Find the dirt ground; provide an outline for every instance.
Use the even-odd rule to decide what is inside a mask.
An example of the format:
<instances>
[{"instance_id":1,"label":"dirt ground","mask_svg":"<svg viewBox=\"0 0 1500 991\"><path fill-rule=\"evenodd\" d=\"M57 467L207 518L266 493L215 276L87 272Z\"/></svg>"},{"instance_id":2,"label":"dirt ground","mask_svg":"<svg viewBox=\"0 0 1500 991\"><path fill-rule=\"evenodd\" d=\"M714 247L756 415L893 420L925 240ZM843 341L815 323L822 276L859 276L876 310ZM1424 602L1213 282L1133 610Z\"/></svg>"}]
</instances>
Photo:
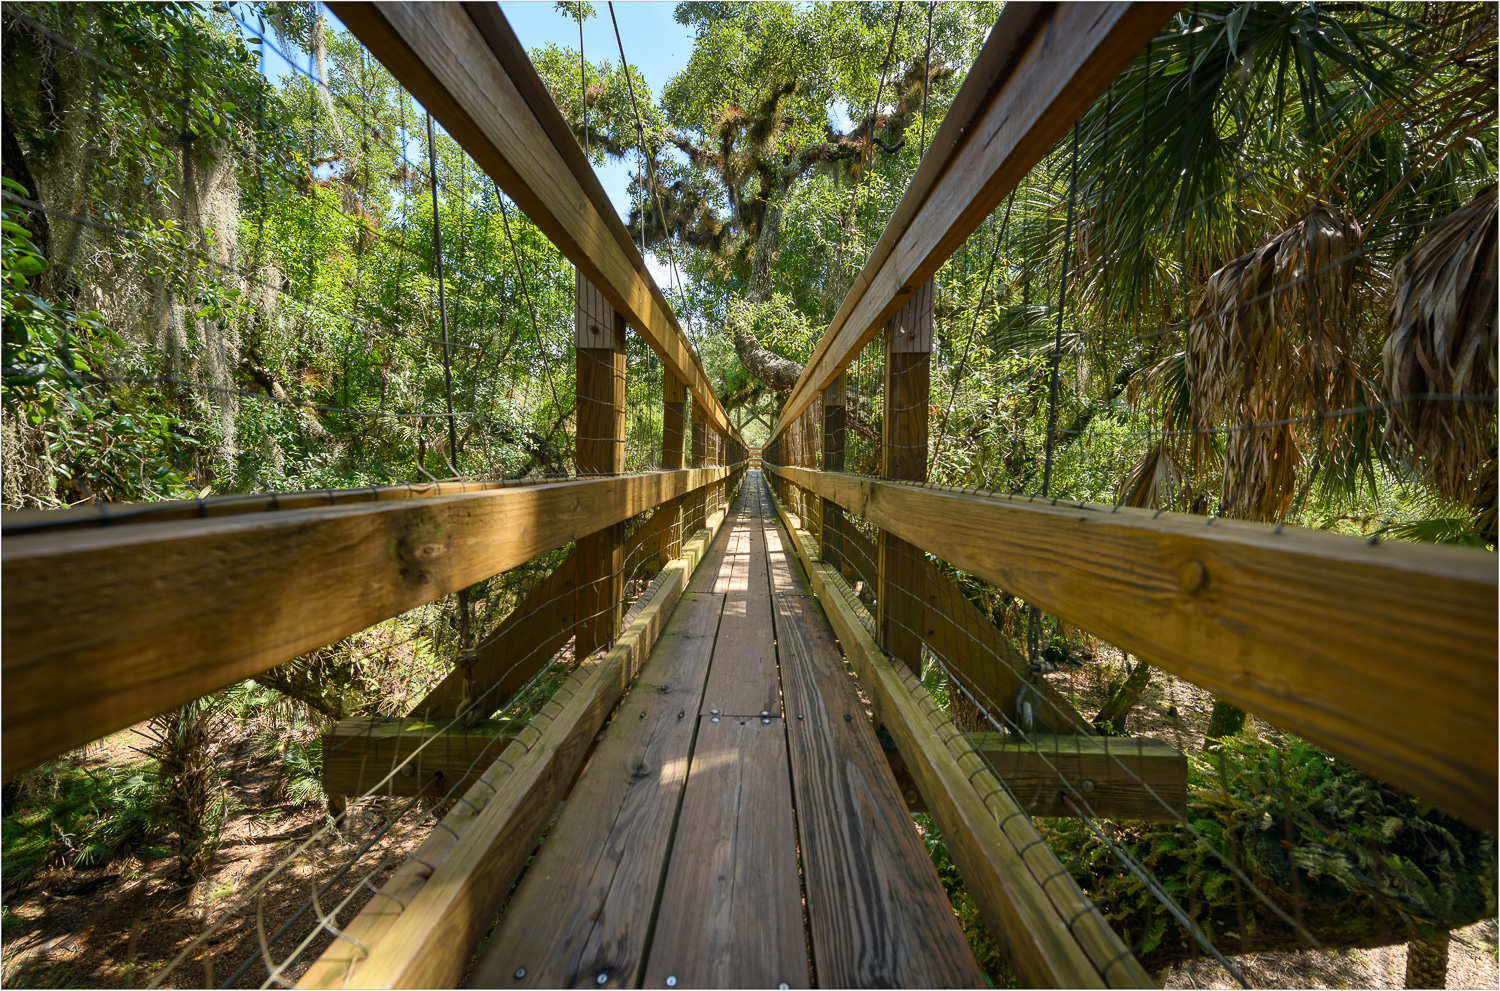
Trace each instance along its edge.
<instances>
[{"instance_id":1,"label":"dirt ground","mask_svg":"<svg viewBox=\"0 0 1500 991\"><path fill-rule=\"evenodd\" d=\"M96 869L58 868L42 872L20 889L4 893L10 916L0 957L0 978L6 987L143 987L197 937L210 933L163 981L165 987L218 986L249 960L253 963L232 985L255 988L267 980L258 935L257 914L277 962L292 955L317 926L309 898L315 882L325 885L368 841L370 848L318 900L325 912L340 904L377 864L387 864L370 878L377 887L429 832L435 820L418 806L397 817L408 799L371 799L351 808L344 827L336 830L321 807L285 803L278 798L275 771L248 758L248 744L227 745L218 756L229 772L228 785L236 809L225 825L213 870L205 880L186 890L171 877L176 861L170 857L145 864L128 856ZM93 769L127 757L127 748L138 742L128 730L90 748L85 762ZM307 943L283 976L290 985L333 938L323 932ZM366 886L337 916L346 922L374 895ZM277 940L273 935L288 922L288 930ZM286 867L267 881L274 867Z\"/></svg>"}]
</instances>

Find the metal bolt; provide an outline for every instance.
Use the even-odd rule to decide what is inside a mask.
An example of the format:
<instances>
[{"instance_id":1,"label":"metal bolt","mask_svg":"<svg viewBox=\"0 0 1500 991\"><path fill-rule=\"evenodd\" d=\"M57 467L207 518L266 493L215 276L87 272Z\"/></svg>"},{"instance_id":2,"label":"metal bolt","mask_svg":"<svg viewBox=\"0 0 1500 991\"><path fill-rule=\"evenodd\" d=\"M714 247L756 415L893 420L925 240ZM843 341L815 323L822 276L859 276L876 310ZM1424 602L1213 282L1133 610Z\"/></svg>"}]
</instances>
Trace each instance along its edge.
<instances>
[{"instance_id":1,"label":"metal bolt","mask_svg":"<svg viewBox=\"0 0 1500 991\"><path fill-rule=\"evenodd\" d=\"M677 983L677 979L673 976L668 976L666 979L666 985L669 987L675 987Z\"/></svg>"},{"instance_id":2,"label":"metal bolt","mask_svg":"<svg viewBox=\"0 0 1500 991\"><path fill-rule=\"evenodd\" d=\"M525 977L526 971L524 967L521 967L516 970L514 974L515 979L519 980Z\"/></svg>"},{"instance_id":3,"label":"metal bolt","mask_svg":"<svg viewBox=\"0 0 1500 991\"><path fill-rule=\"evenodd\" d=\"M1082 791L1087 792L1094 790L1094 783L1090 780L1084 780L1081 784Z\"/></svg>"},{"instance_id":4,"label":"metal bolt","mask_svg":"<svg viewBox=\"0 0 1500 991\"><path fill-rule=\"evenodd\" d=\"M761 721L763 725L769 725L771 721L769 718L763 718Z\"/></svg>"},{"instance_id":5,"label":"metal bolt","mask_svg":"<svg viewBox=\"0 0 1500 991\"><path fill-rule=\"evenodd\" d=\"M413 777L416 773L416 768L411 762L403 764L400 770L400 774L404 777Z\"/></svg>"},{"instance_id":6,"label":"metal bolt","mask_svg":"<svg viewBox=\"0 0 1500 991\"><path fill-rule=\"evenodd\" d=\"M721 714L721 710L717 709L711 709L710 714L716 716Z\"/></svg>"},{"instance_id":7,"label":"metal bolt","mask_svg":"<svg viewBox=\"0 0 1500 991\"><path fill-rule=\"evenodd\" d=\"M710 718L712 723L717 723L720 721L719 717L715 716Z\"/></svg>"},{"instance_id":8,"label":"metal bolt","mask_svg":"<svg viewBox=\"0 0 1500 991\"><path fill-rule=\"evenodd\" d=\"M799 720L803 720L804 718L803 714L798 713L796 717Z\"/></svg>"},{"instance_id":9,"label":"metal bolt","mask_svg":"<svg viewBox=\"0 0 1500 991\"><path fill-rule=\"evenodd\" d=\"M759 714L763 718L767 717L771 714L766 710L764 710Z\"/></svg>"},{"instance_id":10,"label":"metal bolt","mask_svg":"<svg viewBox=\"0 0 1500 991\"><path fill-rule=\"evenodd\" d=\"M786 989L789 989L789 984L783 982L778 985L779 989L783 989L783 991L786 991Z\"/></svg>"},{"instance_id":11,"label":"metal bolt","mask_svg":"<svg viewBox=\"0 0 1500 991\"><path fill-rule=\"evenodd\" d=\"M607 981L607 974L602 972L596 977L596 983L600 985L604 985Z\"/></svg>"}]
</instances>

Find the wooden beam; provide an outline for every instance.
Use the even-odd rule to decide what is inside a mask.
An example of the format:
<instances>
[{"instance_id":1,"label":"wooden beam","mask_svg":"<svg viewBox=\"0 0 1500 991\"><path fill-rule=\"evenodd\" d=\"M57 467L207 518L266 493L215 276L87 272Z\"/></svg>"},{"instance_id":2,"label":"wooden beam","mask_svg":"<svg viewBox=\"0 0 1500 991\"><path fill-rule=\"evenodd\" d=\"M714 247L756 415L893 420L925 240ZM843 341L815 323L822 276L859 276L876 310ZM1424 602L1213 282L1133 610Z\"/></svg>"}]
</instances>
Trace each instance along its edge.
<instances>
[{"instance_id":1,"label":"wooden beam","mask_svg":"<svg viewBox=\"0 0 1500 991\"><path fill-rule=\"evenodd\" d=\"M344 930L350 940L335 940L299 981L299 987L455 987L561 799L573 781L589 745L639 669L717 533L722 516L685 545L683 556L664 569L662 580L638 610L633 608L625 630L611 649L597 659L586 659L542 711L443 820L445 828L434 831L381 889L388 897L375 897Z\"/></svg>"},{"instance_id":2,"label":"wooden beam","mask_svg":"<svg viewBox=\"0 0 1500 991\"><path fill-rule=\"evenodd\" d=\"M1187 758L1168 744L1148 738L1034 734L1025 739L1009 733L967 733L965 738L1009 789L1021 807L1034 817L1077 817L1079 808L1097 818L1169 821L1185 820L1187 807Z\"/></svg>"},{"instance_id":3,"label":"wooden beam","mask_svg":"<svg viewBox=\"0 0 1500 991\"><path fill-rule=\"evenodd\" d=\"M835 501L946 561L1222 698L1485 830L1500 816L1496 801L1497 573L1494 556L1484 551L1404 542L1372 543L1366 539L1255 523L1096 505L1061 504L773 466L768 470Z\"/></svg>"},{"instance_id":4,"label":"wooden beam","mask_svg":"<svg viewBox=\"0 0 1500 991\"><path fill-rule=\"evenodd\" d=\"M384 796L411 796L421 794L437 800L454 788L459 795L468 791L527 723L523 720L484 720L467 727L455 719L426 719L411 717L362 717L343 720L322 734L322 784L326 794L337 796L363 796L388 777L373 794Z\"/></svg>"},{"instance_id":5,"label":"wooden beam","mask_svg":"<svg viewBox=\"0 0 1500 991\"><path fill-rule=\"evenodd\" d=\"M575 274L575 335L577 411L576 464L580 476L617 475L623 471L625 442L626 346L625 319L580 271ZM623 584L623 522L615 522L579 539L575 549L578 579L575 591L575 650L582 657L610 644L620 625Z\"/></svg>"},{"instance_id":6,"label":"wooden beam","mask_svg":"<svg viewBox=\"0 0 1500 991\"><path fill-rule=\"evenodd\" d=\"M788 398L773 435L780 433L850 361L920 286L924 284L1146 45L1181 4L1173 3L1072 3L1050 4L1009 3L1004 8L897 209Z\"/></svg>"},{"instance_id":7,"label":"wooden beam","mask_svg":"<svg viewBox=\"0 0 1500 991\"><path fill-rule=\"evenodd\" d=\"M823 470L841 472L845 469L846 418L846 373L840 372L823 392ZM822 502L822 525L820 534L822 559L837 569L841 563L843 515L837 504L825 499Z\"/></svg>"},{"instance_id":8,"label":"wooden beam","mask_svg":"<svg viewBox=\"0 0 1500 991\"><path fill-rule=\"evenodd\" d=\"M704 406L707 416L723 429L730 429L727 417L699 360L580 149L518 40L496 4L357 3L339 2L331 7L341 21L522 209L528 217L605 296Z\"/></svg>"},{"instance_id":9,"label":"wooden beam","mask_svg":"<svg viewBox=\"0 0 1500 991\"><path fill-rule=\"evenodd\" d=\"M888 479L924 482L927 476L928 425L934 282L929 278L886 325L882 457L882 476ZM920 674L922 637L927 627L923 573L924 555L916 546L882 529L879 534L876 632L879 645L903 662Z\"/></svg>"},{"instance_id":10,"label":"wooden beam","mask_svg":"<svg viewBox=\"0 0 1500 991\"><path fill-rule=\"evenodd\" d=\"M429 498L7 537L0 543L4 572L3 621L3 774L6 779L49 758L255 674L510 568L598 529L715 482L730 470L708 469L569 481Z\"/></svg>"},{"instance_id":11,"label":"wooden beam","mask_svg":"<svg viewBox=\"0 0 1500 991\"><path fill-rule=\"evenodd\" d=\"M873 641L844 597L828 585L838 580L836 571L811 557L811 536L793 527L779 501L776 505L819 601L873 706L875 719L889 732L937 824L992 936L998 941L1024 987L1155 987L1146 973L1058 861L1023 811L1019 809L910 670L893 664Z\"/></svg>"}]
</instances>

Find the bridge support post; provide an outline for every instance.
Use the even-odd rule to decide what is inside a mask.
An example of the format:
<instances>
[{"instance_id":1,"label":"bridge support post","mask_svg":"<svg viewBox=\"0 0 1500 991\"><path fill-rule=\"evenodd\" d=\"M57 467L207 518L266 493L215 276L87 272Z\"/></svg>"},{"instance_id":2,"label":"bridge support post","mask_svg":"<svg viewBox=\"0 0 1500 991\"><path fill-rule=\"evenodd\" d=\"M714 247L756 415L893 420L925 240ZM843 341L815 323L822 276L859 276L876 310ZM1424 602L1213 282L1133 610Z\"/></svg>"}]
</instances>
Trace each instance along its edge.
<instances>
[{"instance_id":1,"label":"bridge support post","mask_svg":"<svg viewBox=\"0 0 1500 991\"><path fill-rule=\"evenodd\" d=\"M576 469L580 475L620 475L624 467L626 371L625 320L581 273L576 275L575 316L575 340L577 383ZM611 644L619 628L623 587L623 524L610 525L577 541L578 579L577 587L576 656L582 657Z\"/></svg>"},{"instance_id":2,"label":"bridge support post","mask_svg":"<svg viewBox=\"0 0 1500 991\"><path fill-rule=\"evenodd\" d=\"M845 397L847 373L842 371L823 392L823 471L843 471L845 467L845 441L846 419ZM822 500L821 559L835 569L840 569L843 561L841 532L843 512L839 505L825 498Z\"/></svg>"},{"instance_id":3,"label":"bridge support post","mask_svg":"<svg viewBox=\"0 0 1500 991\"><path fill-rule=\"evenodd\" d=\"M886 360L882 449L882 476L887 479L923 481L927 480L928 414L934 283L929 278L887 324L885 339ZM921 550L882 530L879 542L877 625L880 645L920 675L922 637L926 630L925 601Z\"/></svg>"},{"instance_id":4,"label":"bridge support post","mask_svg":"<svg viewBox=\"0 0 1500 991\"><path fill-rule=\"evenodd\" d=\"M709 425L706 412L695 397L692 404L690 468L706 468L708 464ZM708 497L707 488L697 490L688 497L686 525L695 531L705 525L708 517Z\"/></svg>"},{"instance_id":5,"label":"bridge support post","mask_svg":"<svg viewBox=\"0 0 1500 991\"><path fill-rule=\"evenodd\" d=\"M686 414L686 389L684 383L669 370L663 370L663 415L662 466L663 470L678 470L683 467ZM671 515L668 524L670 531L664 542L663 563L679 556L681 552L682 534L682 498L677 498L666 503L657 511Z\"/></svg>"}]
</instances>

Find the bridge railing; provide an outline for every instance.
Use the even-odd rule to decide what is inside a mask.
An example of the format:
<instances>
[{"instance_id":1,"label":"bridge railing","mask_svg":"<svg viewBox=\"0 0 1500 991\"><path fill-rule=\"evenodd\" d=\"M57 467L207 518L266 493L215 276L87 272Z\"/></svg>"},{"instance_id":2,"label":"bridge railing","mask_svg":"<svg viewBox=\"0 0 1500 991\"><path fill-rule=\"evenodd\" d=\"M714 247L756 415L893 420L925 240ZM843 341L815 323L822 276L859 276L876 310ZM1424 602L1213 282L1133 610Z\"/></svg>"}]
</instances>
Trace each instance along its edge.
<instances>
[{"instance_id":1,"label":"bridge railing","mask_svg":"<svg viewBox=\"0 0 1500 991\"><path fill-rule=\"evenodd\" d=\"M345 929L368 938L336 945L364 959L390 905L412 906L404 924L487 925L499 907L452 903L453 887L422 889L437 864L480 901L502 897L540 834L574 777L586 748L643 660L726 514L750 453L713 391L697 355L516 38L495 6L342 4L335 13L576 268L572 345L576 382L574 466L551 465L544 477L475 476L404 484L7 512L4 517L3 773L7 779L90 742L253 677L295 688L329 665L360 666L372 654L383 657L385 714L337 719L343 703L328 698L329 729L321 736L322 780L336 818L288 844L285 855L156 977L159 982L188 961L205 966L208 984L258 968L274 983L303 968ZM218 959L206 942L231 919L255 913L310 847L348 839L354 849L313 866L313 894L246 959ZM399 851L405 834L432 813L440 826L405 867ZM456 953L415 955L440 965L468 959ZM387 799L373 815L358 806L369 798ZM377 888L386 895L349 922ZM459 64L481 80L451 77ZM327 964L346 978L347 962ZM650 348L629 347L631 333Z\"/></svg>"},{"instance_id":2,"label":"bridge railing","mask_svg":"<svg viewBox=\"0 0 1500 991\"><path fill-rule=\"evenodd\" d=\"M1242 853L1203 836L1187 821L1185 757L1155 740L1114 738L1079 712L1056 655L1036 635L1041 613L1137 659L1136 674L1158 668L1482 829L1493 828L1496 807L1496 567L1484 551L1368 539L1229 519L1079 501L1027 491L932 484L929 419L943 412L932 389L935 349L943 351L948 375L964 376L969 349L955 337L933 340L937 269L1014 193L1020 211L1058 179L1039 176L1023 195L1017 187L1092 106L1107 128L1115 78L1136 60L1176 7L1123 3L1106 5L1007 6L887 227L791 392L763 452L764 465L813 581L873 704L910 770L992 932L1014 932L1018 915L1063 939L1006 948L1024 983L1054 982L1071 967L1095 967L1097 981L1129 981L1132 974L1108 971L1119 938L1102 926L1097 946L1068 919L1058 861L1018 873L1009 858L1037 856L1028 815L1079 818L1180 924L1193 955L1222 956L1271 946L1245 934L1209 936L1140 859L1110 838L1114 818L1176 821L1229 877L1239 906L1250 906L1288 946L1320 946L1295 897L1264 892L1248 875ZM1067 300L1068 264L1086 256L1063 243L1061 274L1045 272L1053 299ZM1015 647L988 606L1025 606L1011 620L1026 649ZM1048 307L1055 379L1064 333L1062 315ZM1320 260L1326 270L1347 271L1365 249ZM1029 273L1006 251L1007 278L1029 287ZM1062 431L1050 427L1044 443L1049 475ZM958 759L969 780L945 781L941 770Z\"/></svg>"}]
</instances>

